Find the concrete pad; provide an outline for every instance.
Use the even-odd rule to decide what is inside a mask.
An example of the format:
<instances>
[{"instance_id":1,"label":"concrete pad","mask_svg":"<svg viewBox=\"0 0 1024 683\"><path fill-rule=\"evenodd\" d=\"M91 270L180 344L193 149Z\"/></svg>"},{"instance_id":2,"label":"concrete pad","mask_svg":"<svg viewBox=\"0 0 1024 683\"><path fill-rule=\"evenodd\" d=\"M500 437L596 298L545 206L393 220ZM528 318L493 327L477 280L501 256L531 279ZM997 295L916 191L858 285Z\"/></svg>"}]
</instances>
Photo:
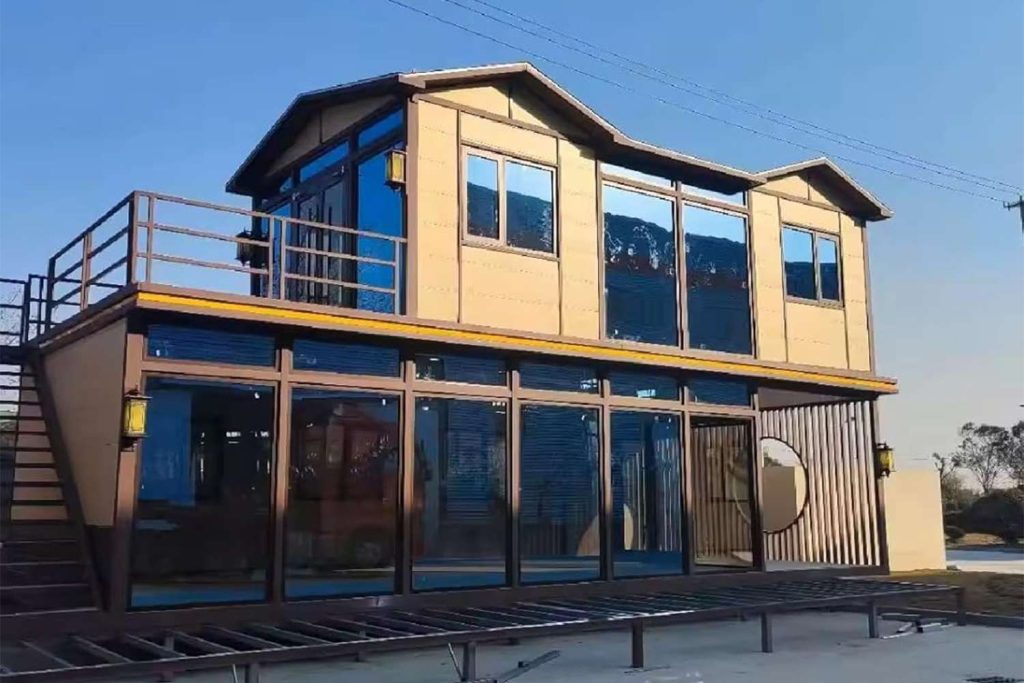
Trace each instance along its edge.
<instances>
[{"instance_id":1,"label":"concrete pad","mask_svg":"<svg viewBox=\"0 0 1024 683\"><path fill-rule=\"evenodd\" d=\"M825 681L829 683L962 683L971 677L996 676L1024 679L1024 636L1019 630L971 626L950 628L891 639L868 640L866 616L848 613L805 613L774 618L775 653L761 654L758 619L649 628L646 633L647 669L629 670L630 640L627 630L525 641L515 646L492 644L478 647L477 676L494 676L515 667L517 661L534 658L550 650L560 650L562 656L514 680L524 683L741 683L793 683L797 681ZM262 683L447 683L459 680L445 648L368 656L368 661L330 660L267 666L261 672ZM232 680L230 671L222 670L176 676L180 683L226 683ZM882 637L894 633L900 624L883 621L880 627Z\"/></svg>"},{"instance_id":2,"label":"concrete pad","mask_svg":"<svg viewBox=\"0 0 1024 683\"><path fill-rule=\"evenodd\" d=\"M946 549L947 566L966 572L991 572L1009 574L1024 574L1024 553L1017 549L976 550L954 549Z\"/></svg>"}]
</instances>

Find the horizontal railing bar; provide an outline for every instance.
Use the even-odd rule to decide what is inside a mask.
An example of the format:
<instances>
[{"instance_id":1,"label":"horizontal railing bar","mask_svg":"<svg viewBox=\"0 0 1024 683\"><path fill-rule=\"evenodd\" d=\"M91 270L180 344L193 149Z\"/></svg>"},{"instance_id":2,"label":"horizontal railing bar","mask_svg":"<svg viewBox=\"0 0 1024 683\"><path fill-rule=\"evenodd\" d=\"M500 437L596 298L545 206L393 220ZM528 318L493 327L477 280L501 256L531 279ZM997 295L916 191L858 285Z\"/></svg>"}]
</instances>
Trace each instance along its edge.
<instances>
[{"instance_id":1,"label":"horizontal railing bar","mask_svg":"<svg viewBox=\"0 0 1024 683\"><path fill-rule=\"evenodd\" d=\"M130 225L126 225L113 235L89 252L88 257L92 258L114 243L122 237L126 236L130 228Z\"/></svg>"},{"instance_id":2,"label":"horizontal railing bar","mask_svg":"<svg viewBox=\"0 0 1024 683\"><path fill-rule=\"evenodd\" d=\"M82 288L80 284L79 286L74 288L67 293L61 298L53 302L51 306L55 306L63 304L69 304L68 299L73 296L80 293Z\"/></svg>"},{"instance_id":3,"label":"horizontal railing bar","mask_svg":"<svg viewBox=\"0 0 1024 683\"><path fill-rule=\"evenodd\" d=\"M112 271L124 265L128 262L128 256L123 256L86 282L86 286L102 286L107 283L98 282L98 280ZM118 287L118 285L110 285L113 286Z\"/></svg>"},{"instance_id":4,"label":"horizontal railing bar","mask_svg":"<svg viewBox=\"0 0 1024 683\"><path fill-rule=\"evenodd\" d=\"M350 228L288 217L277 216L272 214L233 207L152 192L146 191L138 191L139 195L162 201L196 207L232 213L243 216L272 219L277 221L290 223L341 232L351 232L355 234L363 235L385 239L400 243L406 243L406 238L393 236L370 231L361 231Z\"/></svg>"},{"instance_id":5,"label":"horizontal railing bar","mask_svg":"<svg viewBox=\"0 0 1024 683\"><path fill-rule=\"evenodd\" d=\"M20 280L12 278L0 277L0 284L10 284L23 285L27 284L27 280Z\"/></svg>"},{"instance_id":6,"label":"horizontal railing bar","mask_svg":"<svg viewBox=\"0 0 1024 683\"><path fill-rule=\"evenodd\" d=\"M397 294L397 288L385 288L362 284L334 280L312 276L296 275L285 273L284 276L286 280L296 280L356 289L364 289L370 291L376 291L382 293L393 294Z\"/></svg>"},{"instance_id":7,"label":"horizontal railing bar","mask_svg":"<svg viewBox=\"0 0 1024 683\"><path fill-rule=\"evenodd\" d=\"M211 232L180 226L158 223L139 222L140 227L149 227L151 224L154 230L203 238L214 239L232 243L243 244L248 244L266 249L270 246L268 242L234 236L229 236Z\"/></svg>"},{"instance_id":8,"label":"horizontal railing bar","mask_svg":"<svg viewBox=\"0 0 1024 683\"><path fill-rule=\"evenodd\" d=\"M319 230L325 230L337 233L354 235L386 240L395 243L405 243L405 238L370 231L366 231L342 226L338 226L292 218L278 216L274 218L283 223L288 223L303 227L310 227Z\"/></svg>"},{"instance_id":9,"label":"horizontal railing bar","mask_svg":"<svg viewBox=\"0 0 1024 683\"><path fill-rule=\"evenodd\" d=\"M81 232L76 237L57 252L51 256L51 260L54 261L67 252L85 237L85 236L107 220L130 202L133 193L130 193L117 204Z\"/></svg>"},{"instance_id":10,"label":"horizontal railing bar","mask_svg":"<svg viewBox=\"0 0 1024 683\"><path fill-rule=\"evenodd\" d=\"M313 256L335 258L388 266L396 267L398 260L387 260L350 254L341 253L326 251L304 247L284 245L285 252L293 252L311 255Z\"/></svg>"},{"instance_id":11,"label":"horizontal railing bar","mask_svg":"<svg viewBox=\"0 0 1024 683\"><path fill-rule=\"evenodd\" d=\"M241 266L237 266L209 261L179 257L156 253L151 254L139 254L140 258L173 263L203 267L214 269L235 271L255 275L269 275L269 269L258 269Z\"/></svg>"},{"instance_id":12,"label":"horizontal railing bar","mask_svg":"<svg viewBox=\"0 0 1024 683\"><path fill-rule=\"evenodd\" d=\"M80 259L74 263L59 274L54 276L53 281L58 282L63 281L63 278L70 273L82 267L84 259Z\"/></svg>"}]
</instances>

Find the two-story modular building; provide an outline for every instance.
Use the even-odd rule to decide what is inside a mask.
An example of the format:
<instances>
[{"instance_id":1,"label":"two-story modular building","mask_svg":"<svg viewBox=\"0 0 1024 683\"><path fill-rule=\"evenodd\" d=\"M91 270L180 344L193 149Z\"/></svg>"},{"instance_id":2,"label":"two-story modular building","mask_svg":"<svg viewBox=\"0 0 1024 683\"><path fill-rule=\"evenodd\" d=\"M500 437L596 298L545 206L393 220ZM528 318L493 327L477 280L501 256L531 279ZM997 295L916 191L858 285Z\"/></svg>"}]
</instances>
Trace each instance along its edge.
<instances>
[{"instance_id":1,"label":"two-story modular building","mask_svg":"<svg viewBox=\"0 0 1024 683\"><path fill-rule=\"evenodd\" d=\"M136 191L53 256L46 274L28 280L19 350L6 354L21 384L13 477L4 490L7 534L3 611L35 625L99 618L111 623L168 624L180 619L300 617L318 610L478 599L492 593L522 597L652 586L750 582L772 571L815 577L883 571L886 562L875 402L896 384L875 374L867 256L867 224L889 217L889 210L826 158L750 173L644 143L625 134L527 63L385 76L299 95L227 182L227 191L251 198L251 209L234 208Z\"/></svg>"}]
</instances>

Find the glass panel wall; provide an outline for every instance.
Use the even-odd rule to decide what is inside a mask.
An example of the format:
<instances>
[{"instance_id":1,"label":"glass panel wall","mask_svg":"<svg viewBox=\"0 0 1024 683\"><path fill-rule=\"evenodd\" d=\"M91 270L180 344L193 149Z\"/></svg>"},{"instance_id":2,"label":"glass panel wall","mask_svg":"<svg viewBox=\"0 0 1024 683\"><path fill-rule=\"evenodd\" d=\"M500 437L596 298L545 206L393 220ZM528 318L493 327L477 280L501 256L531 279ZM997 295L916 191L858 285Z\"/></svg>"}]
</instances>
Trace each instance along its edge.
<instances>
[{"instance_id":1,"label":"glass panel wall","mask_svg":"<svg viewBox=\"0 0 1024 683\"><path fill-rule=\"evenodd\" d=\"M434 353L430 354L416 354L416 379L502 386L507 384L507 372L504 358L445 353Z\"/></svg>"},{"instance_id":2,"label":"glass panel wall","mask_svg":"<svg viewBox=\"0 0 1024 683\"><path fill-rule=\"evenodd\" d=\"M520 504L520 567L522 583L568 582L598 578L600 574L599 461L599 412L595 409L565 406L530 404L521 407Z\"/></svg>"},{"instance_id":3,"label":"glass panel wall","mask_svg":"<svg viewBox=\"0 0 1024 683\"><path fill-rule=\"evenodd\" d=\"M130 606L135 607L178 606L211 603L259 601L265 599L269 558L270 486L274 455L275 394L272 387L153 376L146 378L145 391L150 396L148 434L141 444L141 464L132 542Z\"/></svg>"},{"instance_id":4,"label":"glass panel wall","mask_svg":"<svg viewBox=\"0 0 1024 683\"><path fill-rule=\"evenodd\" d=\"M611 416L611 480L613 500L612 551L614 555L614 577L626 577L674 574L683 572L680 422L677 415L638 412L612 411Z\"/></svg>"},{"instance_id":5,"label":"glass panel wall","mask_svg":"<svg viewBox=\"0 0 1024 683\"><path fill-rule=\"evenodd\" d=\"M819 236L817 241L818 271L822 300L841 301L840 290L838 245L835 240Z\"/></svg>"},{"instance_id":6,"label":"glass panel wall","mask_svg":"<svg viewBox=\"0 0 1024 683\"><path fill-rule=\"evenodd\" d=\"M684 215L689 346L695 348L735 353L749 354L752 350L747 247L746 242L746 220L739 216L687 205Z\"/></svg>"},{"instance_id":7,"label":"glass panel wall","mask_svg":"<svg viewBox=\"0 0 1024 683\"><path fill-rule=\"evenodd\" d=\"M288 510L286 518L285 595L290 598L389 593L394 589L394 562L397 537L396 515L399 486L399 400L397 396L338 390L296 389L292 393L291 447L288 488Z\"/></svg>"},{"instance_id":8,"label":"glass panel wall","mask_svg":"<svg viewBox=\"0 0 1024 683\"><path fill-rule=\"evenodd\" d=\"M814 269L813 242L813 235L808 232L791 228L783 228L782 242L785 265L785 273L786 295L793 297L812 299L817 299Z\"/></svg>"},{"instance_id":9,"label":"glass panel wall","mask_svg":"<svg viewBox=\"0 0 1024 683\"><path fill-rule=\"evenodd\" d=\"M554 174L552 170L506 160L505 165L506 198L507 204L507 241L509 246L550 253L554 253Z\"/></svg>"},{"instance_id":10,"label":"glass panel wall","mask_svg":"<svg viewBox=\"0 0 1024 683\"><path fill-rule=\"evenodd\" d=\"M691 422L693 529L696 568L749 568L753 566L752 465L754 460L751 443L751 422L745 419L693 416Z\"/></svg>"},{"instance_id":11,"label":"glass panel wall","mask_svg":"<svg viewBox=\"0 0 1024 683\"><path fill-rule=\"evenodd\" d=\"M506 581L506 447L507 405L505 401L417 398L415 418L415 502L412 509L413 585L415 590L503 585Z\"/></svg>"},{"instance_id":12,"label":"glass panel wall","mask_svg":"<svg viewBox=\"0 0 1024 683\"><path fill-rule=\"evenodd\" d=\"M612 395L665 400L677 400L679 396L679 383L675 376L669 372L639 372L620 370L613 370L608 372Z\"/></svg>"},{"instance_id":13,"label":"glass panel wall","mask_svg":"<svg viewBox=\"0 0 1024 683\"><path fill-rule=\"evenodd\" d=\"M676 242L674 231L674 203L670 200L605 184L603 188L606 334L610 338L673 345L678 343L678 324Z\"/></svg>"},{"instance_id":14,"label":"glass panel wall","mask_svg":"<svg viewBox=\"0 0 1024 683\"><path fill-rule=\"evenodd\" d=\"M467 158L467 180L468 234L476 236L494 239L499 238L498 171L498 160L470 154Z\"/></svg>"},{"instance_id":15,"label":"glass panel wall","mask_svg":"<svg viewBox=\"0 0 1024 683\"><path fill-rule=\"evenodd\" d=\"M599 390L598 376L595 368L586 366L566 365L529 361L524 361L519 365L521 387L530 389L589 393L596 394Z\"/></svg>"}]
</instances>

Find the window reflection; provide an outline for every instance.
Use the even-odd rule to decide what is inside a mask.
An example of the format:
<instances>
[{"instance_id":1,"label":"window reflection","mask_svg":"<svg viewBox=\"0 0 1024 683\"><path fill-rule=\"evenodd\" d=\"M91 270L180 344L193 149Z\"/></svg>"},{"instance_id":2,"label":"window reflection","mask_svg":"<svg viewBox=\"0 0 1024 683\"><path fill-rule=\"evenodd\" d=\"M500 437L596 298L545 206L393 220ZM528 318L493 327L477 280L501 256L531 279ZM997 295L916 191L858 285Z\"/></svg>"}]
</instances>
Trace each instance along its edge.
<instances>
[{"instance_id":1,"label":"window reflection","mask_svg":"<svg viewBox=\"0 0 1024 683\"><path fill-rule=\"evenodd\" d=\"M329 342L304 339L296 339L293 343L293 367L297 370L304 370L363 375L372 375L396 377L400 374L400 355L397 348L379 346L364 344Z\"/></svg>"},{"instance_id":2,"label":"window reflection","mask_svg":"<svg viewBox=\"0 0 1024 683\"><path fill-rule=\"evenodd\" d=\"M740 191L732 193L717 191L698 186L686 184L680 185L683 192L699 196L740 205L745 205L746 201L746 192Z\"/></svg>"},{"instance_id":3,"label":"window reflection","mask_svg":"<svg viewBox=\"0 0 1024 683\"><path fill-rule=\"evenodd\" d=\"M785 272L786 294L792 297L811 299L817 298L814 268L813 243L813 235L808 232L791 228L783 228L782 242L785 265Z\"/></svg>"},{"instance_id":4,"label":"window reflection","mask_svg":"<svg viewBox=\"0 0 1024 683\"><path fill-rule=\"evenodd\" d=\"M695 561L698 566L725 568L747 568L753 566L753 533L751 507L751 472L753 457L749 422L744 420L693 416L691 420L691 440L693 471L693 510Z\"/></svg>"},{"instance_id":5,"label":"window reflection","mask_svg":"<svg viewBox=\"0 0 1024 683\"><path fill-rule=\"evenodd\" d=\"M348 142L343 142L334 146L300 167L299 172L299 182L306 181L324 170L342 161L348 156L349 150Z\"/></svg>"},{"instance_id":6,"label":"window reflection","mask_svg":"<svg viewBox=\"0 0 1024 683\"><path fill-rule=\"evenodd\" d=\"M470 235L495 239L499 238L498 217L498 162L493 159L468 154L467 161L467 186L468 231Z\"/></svg>"},{"instance_id":7,"label":"window reflection","mask_svg":"<svg viewBox=\"0 0 1024 683\"><path fill-rule=\"evenodd\" d=\"M458 354L432 353L428 354L416 354L416 379L435 381L442 381L503 386L507 384L507 373L504 359L495 357L487 357Z\"/></svg>"},{"instance_id":8,"label":"window reflection","mask_svg":"<svg viewBox=\"0 0 1024 683\"><path fill-rule=\"evenodd\" d=\"M387 185L385 169L387 151L385 150L361 162L357 170L356 228L361 231L400 237L405 235L403 196L401 192ZM357 256L391 262L385 263L356 262L358 284L384 289L390 289L396 286L397 270L394 264L397 260L396 244L389 240L369 236L355 235L356 247L354 252ZM396 312L395 294L359 288L357 292L357 308L384 313Z\"/></svg>"},{"instance_id":9,"label":"window reflection","mask_svg":"<svg viewBox=\"0 0 1024 683\"><path fill-rule=\"evenodd\" d=\"M819 236L817 240L818 272L822 299L834 301L841 301L840 290L838 245L835 240Z\"/></svg>"},{"instance_id":10,"label":"window reflection","mask_svg":"<svg viewBox=\"0 0 1024 683\"><path fill-rule=\"evenodd\" d=\"M214 330L198 327L161 324L153 324L148 327L147 344L148 354L155 358L211 362L271 367L275 361L275 342L272 336Z\"/></svg>"},{"instance_id":11,"label":"window reflection","mask_svg":"<svg viewBox=\"0 0 1024 683\"><path fill-rule=\"evenodd\" d=\"M400 129L404 121L404 112L401 108L388 114L376 122L371 124L358 133L357 143L360 148L364 147Z\"/></svg>"},{"instance_id":12,"label":"window reflection","mask_svg":"<svg viewBox=\"0 0 1024 683\"><path fill-rule=\"evenodd\" d=\"M529 389L593 393L598 393L599 388L596 368L591 367L574 365L566 365L528 361L522 361L519 366L521 387Z\"/></svg>"},{"instance_id":13,"label":"window reflection","mask_svg":"<svg viewBox=\"0 0 1024 683\"><path fill-rule=\"evenodd\" d=\"M611 468L613 503L613 530L614 576L619 577L644 576L679 573L683 570L680 471L681 463L679 416L648 413L615 411L611 416Z\"/></svg>"},{"instance_id":14,"label":"window reflection","mask_svg":"<svg viewBox=\"0 0 1024 683\"><path fill-rule=\"evenodd\" d=\"M149 376L144 387L151 398L148 410L148 436L142 441L140 478L132 541L131 606L141 607L263 600L269 556L270 486L274 455L274 388Z\"/></svg>"},{"instance_id":15,"label":"window reflection","mask_svg":"<svg viewBox=\"0 0 1024 683\"><path fill-rule=\"evenodd\" d=\"M505 402L454 399L420 398L416 400L415 429L415 504L413 508L413 585L416 590L497 585L505 584L506 494L506 435L507 411Z\"/></svg>"},{"instance_id":16,"label":"window reflection","mask_svg":"<svg viewBox=\"0 0 1024 683\"><path fill-rule=\"evenodd\" d=\"M396 504L399 487L398 471L400 447L398 397L359 392L294 389L292 398L291 459L289 466L289 497L286 520L285 593L288 598L387 593L393 591L396 532Z\"/></svg>"},{"instance_id":17,"label":"window reflection","mask_svg":"<svg viewBox=\"0 0 1024 683\"><path fill-rule=\"evenodd\" d=\"M562 582L592 579L599 577L600 525L598 513L599 476L598 471L598 412L594 409L546 405L524 405L521 410L520 560L522 583Z\"/></svg>"},{"instance_id":18,"label":"window reflection","mask_svg":"<svg viewBox=\"0 0 1024 683\"><path fill-rule=\"evenodd\" d=\"M642 172L634 169L607 163L602 163L601 166L602 173L613 175L628 179L634 180L653 185L671 188L673 183L670 179L663 177Z\"/></svg>"},{"instance_id":19,"label":"window reflection","mask_svg":"<svg viewBox=\"0 0 1024 683\"><path fill-rule=\"evenodd\" d=\"M669 400L677 400L679 396L679 384L675 377L671 374L613 370L608 373L612 395Z\"/></svg>"},{"instance_id":20,"label":"window reflection","mask_svg":"<svg viewBox=\"0 0 1024 683\"><path fill-rule=\"evenodd\" d=\"M745 382L732 380L702 377L704 378L695 377L687 380L687 385L690 401L697 403L737 406L750 406L751 400L750 386Z\"/></svg>"},{"instance_id":21,"label":"window reflection","mask_svg":"<svg viewBox=\"0 0 1024 683\"><path fill-rule=\"evenodd\" d=\"M687 205L684 215L689 346L695 348L746 354L751 353L751 332L746 224L742 217Z\"/></svg>"},{"instance_id":22,"label":"window reflection","mask_svg":"<svg viewBox=\"0 0 1024 683\"><path fill-rule=\"evenodd\" d=\"M661 344L678 344L678 324L676 251L672 201L608 185L603 186L606 320L607 337Z\"/></svg>"},{"instance_id":23,"label":"window reflection","mask_svg":"<svg viewBox=\"0 0 1024 683\"><path fill-rule=\"evenodd\" d=\"M507 214L506 225L508 245L516 247L550 253L554 251L553 176L552 171L511 161L505 161L505 175Z\"/></svg>"}]
</instances>

